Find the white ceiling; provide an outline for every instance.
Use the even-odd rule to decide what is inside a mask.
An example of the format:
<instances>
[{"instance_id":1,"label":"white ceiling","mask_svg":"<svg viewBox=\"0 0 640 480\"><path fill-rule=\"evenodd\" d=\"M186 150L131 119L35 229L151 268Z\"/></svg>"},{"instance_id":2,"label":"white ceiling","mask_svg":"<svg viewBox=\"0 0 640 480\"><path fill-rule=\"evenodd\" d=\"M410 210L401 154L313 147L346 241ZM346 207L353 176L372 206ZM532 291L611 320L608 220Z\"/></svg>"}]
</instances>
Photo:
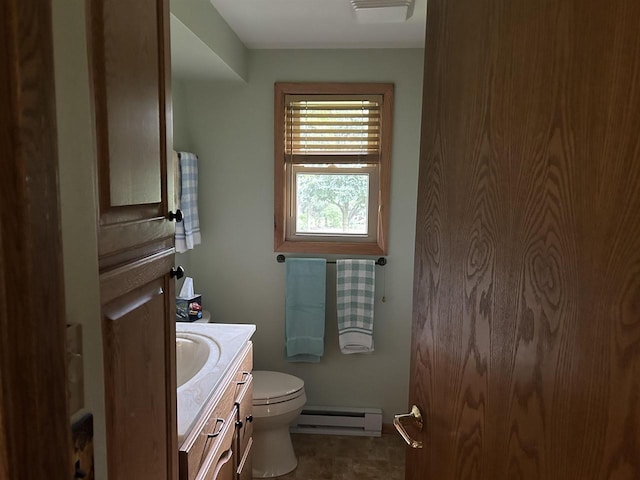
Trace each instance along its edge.
<instances>
[{"instance_id":1,"label":"white ceiling","mask_svg":"<svg viewBox=\"0 0 640 480\"><path fill-rule=\"evenodd\" d=\"M246 46L251 49L292 48L422 48L424 44L427 0L416 0L413 14L410 19L402 23L368 24L358 24L349 0L209 0Z\"/></svg>"}]
</instances>

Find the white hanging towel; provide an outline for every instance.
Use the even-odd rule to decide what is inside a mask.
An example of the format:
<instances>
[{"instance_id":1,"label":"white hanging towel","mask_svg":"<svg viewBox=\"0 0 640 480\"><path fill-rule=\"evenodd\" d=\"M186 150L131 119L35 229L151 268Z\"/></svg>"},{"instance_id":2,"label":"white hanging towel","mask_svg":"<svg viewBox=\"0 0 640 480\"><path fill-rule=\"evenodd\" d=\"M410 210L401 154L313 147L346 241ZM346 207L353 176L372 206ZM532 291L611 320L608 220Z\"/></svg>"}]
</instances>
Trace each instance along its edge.
<instances>
[{"instance_id":1,"label":"white hanging towel","mask_svg":"<svg viewBox=\"0 0 640 480\"><path fill-rule=\"evenodd\" d=\"M375 262L371 260L356 260L349 259L336 261L337 288L336 293L339 343L342 354L365 353L374 351L373 332L375 281Z\"/></svg>"},{"instance_id":2,"label":"white hanging towel","mask_svg":"<svg viewBox=\"0 0 640 480\"><path fill-rule=\"evenodd\" d=\"M181 253L201 243L201 239L199 223L197 199L198 187L198 172L197 157L195 154L187 152L178 152L180 179L179 186L180 190L179 197L179 207L183 215L183 220L176 223L175 236L175 247L177 252Z\"/></svg>"}]
</instances>

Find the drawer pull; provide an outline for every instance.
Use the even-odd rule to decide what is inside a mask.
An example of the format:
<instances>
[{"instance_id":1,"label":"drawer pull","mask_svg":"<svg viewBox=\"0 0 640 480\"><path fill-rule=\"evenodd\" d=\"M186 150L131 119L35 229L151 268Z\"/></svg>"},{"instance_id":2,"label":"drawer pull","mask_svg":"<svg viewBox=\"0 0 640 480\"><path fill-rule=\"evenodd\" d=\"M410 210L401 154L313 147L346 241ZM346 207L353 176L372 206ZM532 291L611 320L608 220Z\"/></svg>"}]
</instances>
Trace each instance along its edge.
<instances>
[{"instance_id":1,"label":"drawer pull","mask_svg":"<svg viewBox=\"0 0 640 480\"><path fill-rule=\"evenodd\" d=\"M246 422L250 423L253 422L253 417L252 415L248 415L246 418Z\"/></svg>"},{"instance_id":2,"label":"drawer pull","mask_svg":"<svg viewBox=\"0 0 640 480\"><path fill-rule=\"evenodd\" d=\"M251 374L251 372L246 371L242 371L242 375L241 380L237 382L238 385L242 385L247 383Z\"/></svg>"},{"instance_id":3,"label":"drawer pull","mask_svg":"<svg viewBox=\"0 0 640 480\"><path fill-rule=\"evenodd\" d=\"M214 438L218 436L221 432L223 428L225 421L224 419L220 418L216 418L216 422L214 426L214 431L219 422L220 426L216 432L214 433L209 433L207 434L207 438Z\"/></svg>"}]
</instances>

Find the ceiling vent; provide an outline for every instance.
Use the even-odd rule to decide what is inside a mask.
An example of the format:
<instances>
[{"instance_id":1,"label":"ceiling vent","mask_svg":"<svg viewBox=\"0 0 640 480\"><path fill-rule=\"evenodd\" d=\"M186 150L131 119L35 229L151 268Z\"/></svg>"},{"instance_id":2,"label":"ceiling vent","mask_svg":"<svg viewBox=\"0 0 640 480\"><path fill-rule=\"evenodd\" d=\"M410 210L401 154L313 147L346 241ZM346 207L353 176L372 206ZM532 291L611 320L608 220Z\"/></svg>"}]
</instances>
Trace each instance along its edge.
<instances>
[{"instance_id":1,"label":"ceiling vent","mask_svg":"<svg viewBox=\"0 0 640 480\"><path fill-rule=\"evenodd\" d=\"M404 22L410 18L413 13L414 5L414 0L350 0L352 6L355 11L358 23L366 24L381 23L397 23Z\"/></svg>"}]
</instances>

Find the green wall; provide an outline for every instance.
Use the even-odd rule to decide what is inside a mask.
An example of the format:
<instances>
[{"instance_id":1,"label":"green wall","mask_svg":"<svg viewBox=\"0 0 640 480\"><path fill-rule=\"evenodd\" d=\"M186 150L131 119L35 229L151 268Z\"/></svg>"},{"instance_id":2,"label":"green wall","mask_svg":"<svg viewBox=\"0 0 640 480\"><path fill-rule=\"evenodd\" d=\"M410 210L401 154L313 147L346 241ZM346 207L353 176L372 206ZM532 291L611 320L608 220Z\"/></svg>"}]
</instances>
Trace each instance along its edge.
<instances>
[{"instance_id":1,"label":"green wall","mask_svg":"<svg viewBox=\"0 0 640 480\"><path fill-rule=\"evenodd\" d=\"M229 323L256 323L257 331L254 337L256 369L271 369L295 374L305 380L309 405L382 407L385 422L390 422L393 414L406 410L408 393L412 288L419 143L421 112L423 50L419 49L401 50L250 50L248 80L247 84L198 81L185 81L183 96L173 100L187 103L176 110L185 111L193 151L199 155L199 207L203 243L188 253L197 293L203 293L203 302L215 321ZM376 268L375 353L368 355L344 355L339 352L335 314L335 293L328 294L325 355L319 364L291 364L284 361L284 265L276 263L273 248L273 84L277 81L346 81L391 82L395 83L395 100L388 266ZM328 292L335 292L335 266L328 267ZM387 302L380 301L384 292Z\"/></svg>"},{"instance_id":2,"label":"green wall","mask_svg":"<svg viewBox=\"0 0 640 480\"><path fill-rule=\"evenodd\" d=\"M86 412L92 412L94 419L94 449L96 480L107 479L103 370L98 271L96 202L95 147L90 96L86 36L85 2L81 0L53 0L52 6L58 142L60 203L65 290L66 322L82 324L83 333L83 361L85 396L85 409L75 415L74 419Z\"/></svg>"},{"instance_id":3,"label":"green wall","mask_svg":"<svg viewBox=\"0 0 640 480\"><path fill-rule=\"evenodd\" d=\"M172 77L172 95L173 133L173 148L177 151L188 151L192 143L188 120L188 113L186 107L185 87L182 81Z\"/></svg>"},{"instance_id":4,"label":"green wall","mask_svg":"<svg viewBox=\"0 0 640 480\"><path fill-rule=\"evenodd\" d=\"M172 80L172 98L173 102L172 106L173 122L173 149L178 152L183 151L193 151L192 146L193 142L191 138L186 104L185 89L184 83L174 77ZM191 268L190 257L189 253L176 253L175 264L183 266L186 272L190 272ZM183 283L184 279L176 281L176 295L178 295Z\"/></svg>"},{"instance_id":5,"label":"green wall","mask_svg":"<svg viewBox=\"0 0 640 480\"><path fill-rule=\"evenodd\" d=\"M213 54L217 57L242 79L246 78L247 68L247 49L209 0L170 0L170 7L171 13L208 47Z\"/></svg>"}]
</instances>

